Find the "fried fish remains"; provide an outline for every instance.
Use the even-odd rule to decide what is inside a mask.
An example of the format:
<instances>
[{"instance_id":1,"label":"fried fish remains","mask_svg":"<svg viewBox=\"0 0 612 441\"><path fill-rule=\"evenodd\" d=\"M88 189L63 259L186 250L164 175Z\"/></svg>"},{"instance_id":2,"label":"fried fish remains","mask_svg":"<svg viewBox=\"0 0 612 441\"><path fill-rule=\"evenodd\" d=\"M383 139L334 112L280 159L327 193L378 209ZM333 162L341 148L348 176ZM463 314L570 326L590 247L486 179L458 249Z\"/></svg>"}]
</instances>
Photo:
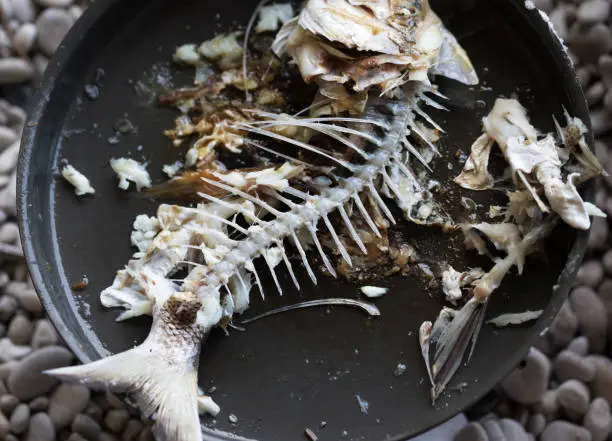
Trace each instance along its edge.
<instances>
[{"instance_id":1,"label":"fried fish remains","mask_svg":"<svg viewBox=\"0 0 612 441\"><path fill-rule=\"evenodd\" d=\"M274 59L270 51L252 62L249 72L239 67L241 57L247 56L233 33L198 46L190 45L179 48L174 59L196 67L196 87L162 96L161 104L177 106L183 113L173 131L166 132L176 146L195 136L184 165L197 168L172 179L166 187L147 190L201 197L197 206L161 205L155 218L139 218L132 239L140 250L101 295L102 305L124 309L118 320L152 314L152 328L145 342L135 348L86 365L49 370L55 377L130 393L146 416L154 416L157 440L192 441L202 440L197 409L219 411L209 397L198 397L196 376L201 342L214 327L229 327L234 316L248 309L251 285L265 295L254 261L261 256L282 293L275 269L282 264L299 290L300 284L288 255L292 245L312 282L318 281L305 249L316 251L331 276L337 274L321 242L319 229L326 231L349 268L353 262L341 237L349 237L362 252L368 252L354 222L359 218L375 237L382 237L381 229L372 216L373 207L392 224L397 223L381 194L399 200L407 218L428 221L435 209L420 210L416 217L413 208L427 200L427 186L417 179L407 163L412 156L425 163L423 152L435 146L429 141L418 151L413 138L427 139L424 130L442 130L421 106L443 107L431 96L441 97L427 75L444 75L471 85L478 79L465 53L425 1L406 1L393 4L310 0L297 18L288 21L279 32L274 47L281 60ZM288 96L276 87L277 73L295 61L305 83L315 80L317 89L307 115L283 113ZM318 71L314 78L307 65L314 50L340 62L341 70ZM368 38L352 41L347 29L361 30L362 18L368 20L367 27L378 30L375 47L369 47ZM250 165L232 170L222 159L229 154L249 156ZM188 271L183 280L172 279L180 268ZM338 20L342 11L350 11L347 21ZM421 196L406 196L417 187ZM246 92L244 99L236 97L236 91Z\"/></svg>"}]
</instances>

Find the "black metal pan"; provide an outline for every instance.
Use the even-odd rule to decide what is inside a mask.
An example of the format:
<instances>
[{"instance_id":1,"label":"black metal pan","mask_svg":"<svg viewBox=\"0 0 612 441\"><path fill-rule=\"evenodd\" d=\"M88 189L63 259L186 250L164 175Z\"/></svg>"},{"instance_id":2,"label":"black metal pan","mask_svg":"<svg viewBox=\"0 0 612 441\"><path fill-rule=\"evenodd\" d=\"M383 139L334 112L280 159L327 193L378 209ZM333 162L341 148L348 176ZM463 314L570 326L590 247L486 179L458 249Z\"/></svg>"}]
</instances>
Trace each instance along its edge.
<instances>
[{"instance_id":1,"label":"black metal pan","mask_svg":"<svg viewBox=\"0 0 612 441\"><path fill-rule=\"evenodd\" d=\"M129 235L135 215L155 212L156 203L117 190L117 180L108 166L109 158L127 155L149 161L153 180L162 181L161 165L176 161L177 152L161 133L175 118L174 111L144 104L134 92L134 83L169 69L177 85L189 79L168 64L175 47L190 41L203 41L235 23L247 24L256 1L97 0L73 28L51 62L45 78L33 100L24 134L18 173L18 203L23 246L34 283L55 326L83 363L133 347L147 335L150 318L115 324L116 311L103 309L98 295L130 257ZM547 327L565 299L584 252L588 234L560 227L547 244L547 265L528 265L522 278L509 277L489 305L487 316L527 310L546 310L536 323L499 330L484 326L470 365L461 369L452 384L467 383L465 390L451 390L433 407L416 337L419 324L436 317L443 300L427 296L415 278L387 280L392 292L377 301L383 317L368 320L359 311L343 309L310 309L274 316L225 337L221 331L212 333L205 346L200 364L200 386L205 390L216 387L215 398L225 411L215 421L204 419L203 425L265 441L284 441L301 438L305 426L318 430L321 439L364 439L370 441L407 439L450 418L480 399L517 365L537 336ZM587 123L590 117L567 54L538 11L527 8L522 0L478 0L473 8L463 11L454 1L431 3L468 52L480 76L493 91L461 87L449 81L441 84L443 93L450 97L450 111L441 119L449 135L443 139L448 151L467 150L481 130L481 120L499 94L518 96L538 128L553 131L552 114L560 118L562 106ZM303 283L303 292L254 300L251 314L307 299L358 295L358 287L323 277L317 287ZM97 191L94 198L78 199L59 175L58 170L62 158L87 174ZM109 144L115 121L127 116L139 131ZM437 238L420 232L432 251L442 246ZM85 85L97 84L100 96L92 101L85 91ZM86 276L90 284L82 291L73 291L71 286ZM368 415L361 414L356 394L369 402ZM403 376L393 376L398 362L407 365ZM237 426L227 421L230 412L239 417ZM589 186L586 199L591 200L593 190Z\"/></svg>"}]
</instances>

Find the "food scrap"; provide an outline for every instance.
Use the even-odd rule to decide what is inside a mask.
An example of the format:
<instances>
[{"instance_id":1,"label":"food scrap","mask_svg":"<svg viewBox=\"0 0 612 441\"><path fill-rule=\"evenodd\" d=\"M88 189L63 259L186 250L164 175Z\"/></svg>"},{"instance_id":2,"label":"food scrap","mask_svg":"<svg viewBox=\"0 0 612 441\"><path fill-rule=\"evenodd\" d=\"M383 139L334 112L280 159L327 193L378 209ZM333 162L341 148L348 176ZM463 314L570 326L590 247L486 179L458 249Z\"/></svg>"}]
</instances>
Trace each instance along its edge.
<instances>
[{"instance_id":1,"label":"food scrap","mask_svg":"<svg viewBox=\"0 0 612 441\"><path fill-rule=\"evenodd\" d=\"M76 195L81 196L88 194L95 194L95 189L91 185L87 177L77 170L71 165L65 165L62 170L61 173L65 180L74 186L74 190Z\"/></svg>"}]
</instances>

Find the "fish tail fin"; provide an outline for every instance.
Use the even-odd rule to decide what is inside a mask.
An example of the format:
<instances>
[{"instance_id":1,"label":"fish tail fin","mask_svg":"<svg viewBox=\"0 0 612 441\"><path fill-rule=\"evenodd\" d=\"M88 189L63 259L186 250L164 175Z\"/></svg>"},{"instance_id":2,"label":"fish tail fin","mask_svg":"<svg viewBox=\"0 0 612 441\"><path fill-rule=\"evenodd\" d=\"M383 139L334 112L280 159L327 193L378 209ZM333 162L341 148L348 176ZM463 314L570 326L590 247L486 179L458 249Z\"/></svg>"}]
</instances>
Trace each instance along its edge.
<instances>
[{"instance_id":1,"label":"fish tail fin","mask_svg":"<svg viewBox=\"0 0 612 441\"><path fill-rule=\"evenodd\" d=\"M145 342L142 346L87 364L48 370L44 372L61 380L81 383L93 389L109 389L115 392L128 394L136 400L139 408L146 418L155 415L154 432L158 441L202 441L202 432L199 419L198 406L197 367L173 364L174 360L162 357L150 350Z\"/></svg>"}]
</instances>

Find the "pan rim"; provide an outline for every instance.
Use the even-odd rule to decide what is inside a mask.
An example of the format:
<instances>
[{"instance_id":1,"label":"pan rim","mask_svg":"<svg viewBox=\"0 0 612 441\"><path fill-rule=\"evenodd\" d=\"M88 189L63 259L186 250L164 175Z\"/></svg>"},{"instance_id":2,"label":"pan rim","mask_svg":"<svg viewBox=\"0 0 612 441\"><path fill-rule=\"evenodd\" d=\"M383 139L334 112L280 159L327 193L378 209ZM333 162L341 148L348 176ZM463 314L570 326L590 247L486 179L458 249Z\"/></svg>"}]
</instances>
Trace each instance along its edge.
<instances>
[{"instance_id":1,"label":"pan rim","mask_svg":"<svg viewBox=\"0 0 612 441\"><path fill-rule=\"evenodd\" d=\"M73 26L52 58L43 80L28 104L27 109L28 116L23 131L17 169L17 218L24 255L34 287L45 309L46 313L67 345L81 363L91 362L92 358L84 348L83 343L66 323L60 310L56 308L50 288L41 265L38 261L39 249L32 237L32 225L30 221L33 217L31 195L27 190L32 175L31 166L33 151L40 142L40 134L37 128L39 122L44 116L49 104L58 79L66 69L67 62L73 57L86 33L90 32L100 18L122 0L105 0L93 3ZM533 331L519 350L506 360L508 366L517 366L533 345L538 335L545 331L559 311L572 287L572 282L586 253L589 231L577 231L575 240L557 282L551 293L551 298L542 316L532 326ZM546 32L550 41L544 44L551 45L559 54L559 61L563 69L562 74L571 89L569 93L573 106L588 113L585 95L576 78L572 61L558 35L552 31L542 12L536 8L524 14L532 27L546 28ZM487 385L486 389L491 391L511 370L502 375L495 375L481 381ZM585 188L585 199L590 201L594 199L594 183L590 182ZM594 145L590 119L584 121L589 131L587 140L590 146ZM485 396L486 392L469 400L468 408ZM457 409L457 413L450 415L438 423L443 424L466 409ZM97 354L98 358L103 357L94 344L87 342ZM413 437L430 430L433 426L409 435ZM407 439L407 434L401 435L391 439L398 441ZM573 80L567 79L571 75ZM217 440L223 438L210 438Z\"/></svg>"}]
</instances>

